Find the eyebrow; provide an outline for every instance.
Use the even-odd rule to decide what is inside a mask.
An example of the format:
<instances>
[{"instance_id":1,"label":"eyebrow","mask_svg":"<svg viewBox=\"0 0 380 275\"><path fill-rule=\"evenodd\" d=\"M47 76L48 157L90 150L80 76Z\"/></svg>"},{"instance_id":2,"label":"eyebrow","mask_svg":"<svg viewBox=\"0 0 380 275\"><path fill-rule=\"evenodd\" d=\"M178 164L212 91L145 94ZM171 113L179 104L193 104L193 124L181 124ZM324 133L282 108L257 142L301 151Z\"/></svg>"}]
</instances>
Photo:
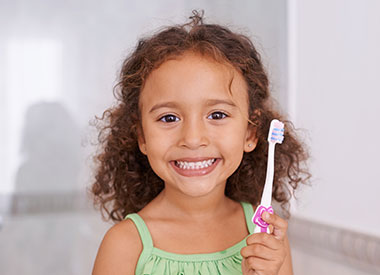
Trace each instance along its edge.
<instances>
[{"instance_id":1,"label":"eyebrow","mask_svg":"<svg viewBox=\"0 0 380 275\"><path fill-rule=\"evenodd\" d=\"M162 102L164 103L160 103L155 105L150 109L149 113L151 113L158 109L167 107L170 108L177 107L177 104L174 102Z\"/></svg>"},{"instance_id":2,"label":"eyebrow","mask_svg":"<svg viewBox=\"0 0 380 275\"><path fill-rule=\"evenodd\" d=\"M231 106L235 108L237 107L235 103L229 100L215 99L209 99L211 100L207 100L205 105L208 106L212 106L216 105L223 104ZM149 113L151 113L158 109L167 107L168 108L175 108L179 105L177 103L173 102L164 102L155 105L150 109Z\"/></svg>"},{"instance_id":3,"label":"eyebrow","mask_svg":"<svg viewBox=\"0 0 380 275\"><path fill-rule=\"evenodd\" d=\"M233 101L229 100L215 99L210 99L212 100L208 100L206 103L207 106L212 106L222 104L228 105L233 107L237 107L235 103Z\"/></svg>"}]
</instances>

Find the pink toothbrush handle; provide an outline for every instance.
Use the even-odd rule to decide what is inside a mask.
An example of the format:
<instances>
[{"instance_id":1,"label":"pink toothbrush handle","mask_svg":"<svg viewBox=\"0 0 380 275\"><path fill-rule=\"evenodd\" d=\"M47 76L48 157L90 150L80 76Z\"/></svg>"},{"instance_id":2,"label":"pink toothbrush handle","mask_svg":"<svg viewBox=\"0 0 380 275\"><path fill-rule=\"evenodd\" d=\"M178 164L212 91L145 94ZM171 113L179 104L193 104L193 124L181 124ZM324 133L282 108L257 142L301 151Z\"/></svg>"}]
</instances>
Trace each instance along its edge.
<instances>
[{"instance_id":1,"label":"pink toothbrush handle","mask_svg":"<svg viewBox=\"0 0 380 275\"><path fill-rule=\"evenodd\" d=\"M252 219L252 222L256 225L254 233L263 232L269 233L268 232L268 228L269 224L264 221L261 217L263 213L264 212L268 212L272 214L274 213L273 210L273 209L270 205L268 208L262 205L259 205L256 210L254 215Z\"/></svg>"}]
</instances>

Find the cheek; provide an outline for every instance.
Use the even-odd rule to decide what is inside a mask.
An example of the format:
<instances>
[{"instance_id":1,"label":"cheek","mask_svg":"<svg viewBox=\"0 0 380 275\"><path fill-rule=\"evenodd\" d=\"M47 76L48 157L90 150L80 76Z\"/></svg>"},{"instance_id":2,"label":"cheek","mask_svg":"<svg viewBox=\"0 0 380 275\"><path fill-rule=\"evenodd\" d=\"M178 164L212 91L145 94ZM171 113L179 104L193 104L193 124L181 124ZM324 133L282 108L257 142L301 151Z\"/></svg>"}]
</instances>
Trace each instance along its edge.
<instances>
[{"instance_id":1,"label":"cheek","mask_svg":"<svg viewBox=\"0 0 380 275\"><path fill-rule=\"evenodd\" d=\"M169 135L166 133L161 132L163 131L154 131L154 129L150 129L150 131L146 131L145 141L146 143L146 147L149 155L153 157L165 157L166 154L168 150L173 144L174 140L173 139L173 135Z\"/></svg>"},{"instance_id":2,"label":"cheek","mask_svg":"<svg viewBox=\"0 0 380 275\"><path fill-rule=\"evenodd\" d=\"M219 141L229 148L236 150L244 150L244 146L246 135L246 131L245 131L240 127L234 127L225 132L224 130L223 134L219 134L217 138L218 142Z\"/></svg>"},{"instance_id":3,"label":"cheek","mask_svg":"<svg viewBox=\"0 0 380 275\"><path fill-rule=\"evenodd\" d=\"M152 146L151 145L151 144L155 144L160 138L160 133L155 129L154 124L153 126L151 122L147 122L143 124L143 129L144 133L145 141L148 147Z\"/></svg>"},{"instance_id":4,"label":"cheek","mask_svg":"<svg viewBox=\"0 0 380 275\"><path fill-rule=\"evenodd\" d=\"M244 139L240 133L230 131L231 134L228 134L224 133L214 138L214 143L220 151L227 159L234 163L237 162L241 163L240 162L241 159L244 152Z\"/></svg>"}]
</instances>

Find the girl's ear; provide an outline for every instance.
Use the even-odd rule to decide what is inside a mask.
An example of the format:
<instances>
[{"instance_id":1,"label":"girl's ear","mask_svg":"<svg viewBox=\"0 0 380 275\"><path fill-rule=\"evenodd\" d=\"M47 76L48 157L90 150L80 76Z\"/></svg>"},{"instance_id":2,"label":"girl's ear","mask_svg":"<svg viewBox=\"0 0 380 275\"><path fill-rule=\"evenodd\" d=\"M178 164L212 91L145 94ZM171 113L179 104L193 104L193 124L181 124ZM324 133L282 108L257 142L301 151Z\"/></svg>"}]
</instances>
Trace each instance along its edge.
<instances>
[{"instance_id":1,"label":"girl's ear","mask_svg":"<svg viewBox=\"0 0 380 275\"><path fill-rule=\"evenodd\" d=\"M252 152L255 148L257 144L258 140L258 138L256 134L256 130L257 128L251 125L248 125L248 127L245 140L244 151L248 153L248 152Z\"/></svg>"},{"instance_id":2,"label":"girl's ear","mask_svg":"<svg viewBox=\"0 0 380 275\"><path fill-rule=\"evenodd\" d=\"M141 152L142 153L145 155L147 155L145 139L143 133L141 126L140 126L138 127L137 128L138 145Z\"/></svg>"}]
</instances>

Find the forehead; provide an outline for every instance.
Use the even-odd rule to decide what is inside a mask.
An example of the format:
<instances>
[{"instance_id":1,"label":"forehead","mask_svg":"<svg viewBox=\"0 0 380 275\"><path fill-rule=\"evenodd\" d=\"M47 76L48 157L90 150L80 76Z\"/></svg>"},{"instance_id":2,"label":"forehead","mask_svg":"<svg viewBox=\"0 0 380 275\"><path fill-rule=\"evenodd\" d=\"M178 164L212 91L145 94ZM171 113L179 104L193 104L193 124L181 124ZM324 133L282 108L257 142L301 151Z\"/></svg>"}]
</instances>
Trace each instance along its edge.
<instances>
[{"instance_id":1,"label":"forehead","mask_svg":"<svg viewBox=\"0 0 380 275\"><path fill-rule=\"evenodd\" d=\"M169 60L160 65L159 67L150 73L141 92L140 99L140 109L147 108L148 106L164 100L175 101L189 104L204 100L217 99L228 99L236 104L239 108L248 109L248 102L247 85L242 75L231 64L214 61L212 58L193 53L187 53L183 55Z\"/></svg>"}]
</instances>

